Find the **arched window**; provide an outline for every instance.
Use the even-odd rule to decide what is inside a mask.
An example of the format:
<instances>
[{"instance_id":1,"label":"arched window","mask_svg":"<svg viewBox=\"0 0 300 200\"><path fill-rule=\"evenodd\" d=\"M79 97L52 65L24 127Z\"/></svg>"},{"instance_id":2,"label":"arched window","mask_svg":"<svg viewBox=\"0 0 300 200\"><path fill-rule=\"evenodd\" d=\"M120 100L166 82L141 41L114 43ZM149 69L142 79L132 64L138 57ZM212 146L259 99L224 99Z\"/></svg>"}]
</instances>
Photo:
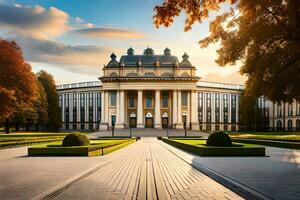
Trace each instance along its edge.
<instances>
[{"instance_id":1,"label":"arched window","mask_svg":"<svg viewBox=\"0 0 300 200\"><path fill-rule=\"evenodd\" d=\"M282 123L279 119L277 122L277 127L276 125L277 129L278 130L282 130Z\"/></svg>"},{"instance_id":2,"label":"arched window","mask_svg":"<svg viewBox=\"0 0 300 200\"><path fill-rule=\"evenodd\" d=\"M292 131L293 127L292 126L292 120L288 120L288 130L291 131Z\"/></svg>"},{"instance_id":3,"label":"arched window","mask_svg":"<svg viewBox=\"0 0 300 200\"><path fill-rule=\"evenodd\" d=\"M300 119L297 119L296 122L296 130L300 130Z\"/></svg>"}]
</instances>

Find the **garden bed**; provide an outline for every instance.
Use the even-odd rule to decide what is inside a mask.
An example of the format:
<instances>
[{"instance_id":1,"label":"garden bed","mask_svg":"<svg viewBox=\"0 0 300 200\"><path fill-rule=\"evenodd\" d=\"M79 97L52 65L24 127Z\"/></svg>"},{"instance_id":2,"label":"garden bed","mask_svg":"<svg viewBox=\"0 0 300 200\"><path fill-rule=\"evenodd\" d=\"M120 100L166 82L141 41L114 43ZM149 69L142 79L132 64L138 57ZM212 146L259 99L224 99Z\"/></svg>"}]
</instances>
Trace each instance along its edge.
<instances>
[{"instance_id":1,"label":"garden bed","mask_svg":"<svg viewBox=\"0 0 300 200\"><path fill-rule=\"evenodd\" d=\"M162 138L163 141L169 144L179 148L190 152L201 156L240 156L244 157L251 156L265 156L265 147L257 145L238 143L233 143L233 145L229 147L207 146L206 145L206 140L202 139L196 140L186 140L172 139Z\"/></svg>"},{"instance_id":2,"label":"garden bed","mask_svg":"<svg viewBox=\"0 0 300 200\"><path fill-rule=\"evenodd\" d=\"M135 139L121 139L117 140L91 140L91 145L85 146L73 146L65 147L61 145L61 142L52 143L47 145L41 145L28 148L28 155L31 156L95 156L104 155L121 148L134 142L135 142Z\"/></svg>"}]
</instances>

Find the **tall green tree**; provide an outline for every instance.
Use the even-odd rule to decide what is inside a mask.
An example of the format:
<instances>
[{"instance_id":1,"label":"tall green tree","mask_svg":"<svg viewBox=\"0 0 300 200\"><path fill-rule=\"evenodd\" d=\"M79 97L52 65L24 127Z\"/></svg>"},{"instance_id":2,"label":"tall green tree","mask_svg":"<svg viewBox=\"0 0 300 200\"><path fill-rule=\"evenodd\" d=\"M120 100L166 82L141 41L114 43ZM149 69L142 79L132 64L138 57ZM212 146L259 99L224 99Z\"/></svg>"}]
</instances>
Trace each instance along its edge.
<instances>
[{"instance_id":1,"label":"tall green tree","mask_svg":"<svg viewBox=\"0 0 300 200\"><path fill-rule=\"evenodd\" d=\"M53 76L45 71L41 70L43 71L38 72L37 75L38 80L40 81L44 88L46 94L48 105L47 109L48 117L48 129L53 130L58 130L60 127L60 118L58 92L57 94L56 85Z\"/></svg>"},{"instance_id":2,"label":"tall green tree","mask_svg":"<svg viewBox=\"0 0 300 200\"><path fill-rule=\"evenodd\" d=\"M47 96L44 88L42 84L39 80L37 80L38 84L38 97L34 105L37 114L36 129L37 130L39 130L39 125L46 125L48 122L48 105Z\"/></svg>"},{"instance_id":3,"label":"tall green tree","mask_svg":"<svg viewBox=\"0 0 300 200\"><path fill-rule=\"evenodd\" d=\"M181 11L185 11L187 16L185 24L185 31L190 30L193 24L207 19L212 11L219 11L221 3L228 2L230 6L229 10L219 14L210 22L209 31L209 36L199 41L200 46L204 48L213 43L219 43L220 47L217 51L218 57L216 61L220 66L233 65L240 60L242 64L240 72L248 78L246 82L246 94L256 97L263 95L269 99L275 101L291 101L293 98L300 99L300 1L296 0L233 0L229 1L223 0L216 1L204 0L165 0L161 6L156 6L154 20L157 27L163 26L169 26L173 23L174 17L180 15Z\"/></svg>"},{"instance_id":4,"label":"tall green tree","mask_svg":"<svg viewBox=\"0 0 300 200\"><path fill-rule=\"evenodd\" d=\"M12 122L15 126L16 131L18 131L20 126L21 125L25 125L27 131L28 131L30 126L34 125L36 126L36 130L39 130L40 125L46 125L48 122L48 104L46 95L45 90L43 86L39 80L36 80L37 84L37 91L36 98L33 102L33 104L29 107L24 108L20 108L14 115Z\"/></svg>"},{"instance_id":5,"label":"tall green tree","mask_svg":"<svg viewBox=\"0 0 300 200\"><path fill-rule=\"evenodd\" d=\"M14 42L10 42L5 40L0 40L0 110L1 114L0 117L0 121L5 121L5 132L9 133L10 120L12 116L20 110L26 109L31 107L36 97L37 90L37 86L34 73L31 70L31 66L25 62L21 48Z\"/></svg>"}]
</instances>

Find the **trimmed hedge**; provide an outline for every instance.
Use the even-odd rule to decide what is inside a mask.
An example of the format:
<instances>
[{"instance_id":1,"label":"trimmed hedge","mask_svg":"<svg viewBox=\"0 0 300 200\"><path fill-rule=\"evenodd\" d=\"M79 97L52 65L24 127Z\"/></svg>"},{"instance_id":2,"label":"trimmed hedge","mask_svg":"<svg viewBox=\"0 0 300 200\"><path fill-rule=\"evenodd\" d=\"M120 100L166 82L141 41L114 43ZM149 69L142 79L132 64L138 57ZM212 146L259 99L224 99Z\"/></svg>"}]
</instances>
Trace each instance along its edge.
<instances>
[{"instance_id":1,"label":"trimmed hedge","mask_svg":"<svg viewBox=\"0 0 300 200\"><path fill-rule=\"evenodd\" d=\"M26 146L34 144L42 143L46 143L58 141L60 141L64 138L56 138L50 139L51 138L47 139L35 139L27 140L17 141L1 142L0 145L0 149L9 148L17 147Z\"/></svg>"},{"instance_id":2,"label":"trimmed hedge","mask_svg":"<svg viewBox=\"0 0 300 200\"><path fill-rule=\"evenodd\" d=\"M298 149L299 151L300 147L300 142L289 142L283 141L267 140L249 139L242 139L232 138L232 141L237 142L241 142L251 144L255 144L268 146L281 148Z\"/></svg>"},{"instance_id":3,"label":"trimmed hedge","mask_svg":"<svg viewBox=\"0 0 300 200\"><path fill-rule=\"evenodd\" d=\"M28 148L28 155L31 156L43 155L52 156L93 156L104 155L134 142L136 141L133 139L128 139L130 140L113 141L115 142L99 144L84 146L73 146L67 147L59 145L51 145L51 144L41 147L34 147Z\"/></svg>"},{"instance_id":4,"label":"trimmed hedge","mask_svg":"<svg viewBox=\"0 0 300 200\"><path fill-rule=\"evenodd\" d=\"M209 136L207 140L206 141L206 145L209 146L213 146L228 147L232 146L232 142L231 139L225 132L221 131L219 132L215 132L210 135Z\"/></svg>"},{"instance_id":5,"label":"trimmed hedge","mask_svg":"<svg viewBox=\"0 0 300 200\"><path fill-rule=\"evenodd\" d=\"M162 138L163 141L171 145L190 152L201 156L253 156L265 156L265 148L261 146L252 145L236 144L232 144L234 145L230 147L226 147L206 146L205 144L199 145L193 145L189 144L164 138Z\"/></svg>"},{"instance_id":6,"label":"trimmed hedge","mask_svg":"<svg viewBox=\"0 0 300 200\"><path fill-rule=\"evenodd\" d=\"M90 141L87 135L80 133L72 133L65 136L65 138L63 140L62 146L85 146L90 145Z\"/></svg>"}]
</instances>

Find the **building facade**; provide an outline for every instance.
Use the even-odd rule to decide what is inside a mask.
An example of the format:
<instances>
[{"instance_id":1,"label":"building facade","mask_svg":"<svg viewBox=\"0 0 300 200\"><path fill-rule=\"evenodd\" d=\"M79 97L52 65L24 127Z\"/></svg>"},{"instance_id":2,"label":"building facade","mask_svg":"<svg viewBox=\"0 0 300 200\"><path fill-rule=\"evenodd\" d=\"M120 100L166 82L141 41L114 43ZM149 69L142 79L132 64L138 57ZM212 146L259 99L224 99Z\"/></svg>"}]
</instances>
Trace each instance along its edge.
<instances>
[{"instance_id":1,"label":"building facade","mask_svg":"<svg viewBox=\"0 0 300 200\"><path fill-rule=\"evenodd\" d=\"M185 53L180 62L176 56L171 55L170 49L166 48L161 55L155 55L153 49L149 48L145 49L143 54L135 56L133 48L129 48L126 55L122 55L118 62L115 54L111 54L111 59L103 69L103 75L98 82L89 82L60 85L57 87L59 95L59 103L61 111L61 117L63 124L62 128L66 130L90 130L95 129L106 130L114 126L119 129L126 128L168 128L182 129L186 127L193 130L229 130L234 131L239 129L239 100L243 85L237 85L206 82L200 81L200 78L196 76L196 68L189 62L189 56ZM299 113L300 111L300 106L299 102L293 102L292 105L285 106L286 112L283 114L282 108L260 97L258 104L262 109L268 120L267 122L268 126L280 130L290 126L290 129L299 129L300 125ZM281 121L281 129L278 128ZM276 115L281 111L281 115Z\"/></svg>"}]
</instances>

